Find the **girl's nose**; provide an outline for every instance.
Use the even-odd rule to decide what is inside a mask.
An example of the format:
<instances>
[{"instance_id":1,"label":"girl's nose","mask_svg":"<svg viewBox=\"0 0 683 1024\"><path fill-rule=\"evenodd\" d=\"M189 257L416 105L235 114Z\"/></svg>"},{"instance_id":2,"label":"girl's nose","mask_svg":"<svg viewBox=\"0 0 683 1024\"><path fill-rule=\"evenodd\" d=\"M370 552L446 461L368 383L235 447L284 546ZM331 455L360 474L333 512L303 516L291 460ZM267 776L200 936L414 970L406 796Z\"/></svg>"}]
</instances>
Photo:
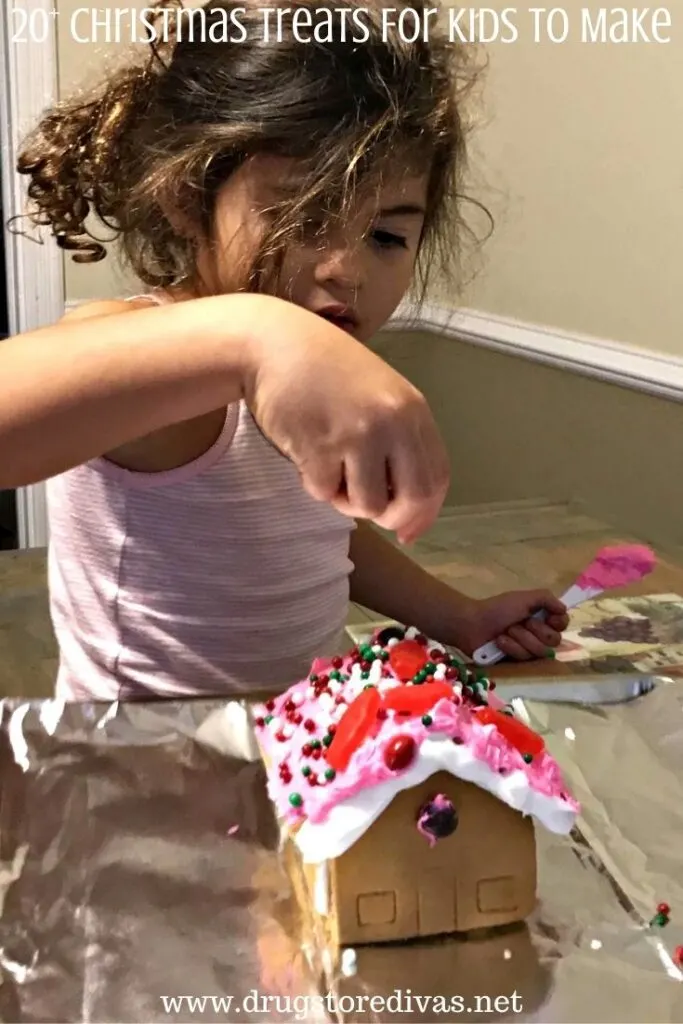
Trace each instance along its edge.
<instances>
[{"instance_id":1,"label":"girl's nose","mask_svg":"<svg viewBox=\"0 0 683 1024\"><path fill-rule=\"evenodd\" d=\"M362 284L364 273L362 253L360 246L337 240L326 240L317 256L315 274L317 282L321 284L333 283L344 288L358 290Z\"/></svg>"}]
</instances>

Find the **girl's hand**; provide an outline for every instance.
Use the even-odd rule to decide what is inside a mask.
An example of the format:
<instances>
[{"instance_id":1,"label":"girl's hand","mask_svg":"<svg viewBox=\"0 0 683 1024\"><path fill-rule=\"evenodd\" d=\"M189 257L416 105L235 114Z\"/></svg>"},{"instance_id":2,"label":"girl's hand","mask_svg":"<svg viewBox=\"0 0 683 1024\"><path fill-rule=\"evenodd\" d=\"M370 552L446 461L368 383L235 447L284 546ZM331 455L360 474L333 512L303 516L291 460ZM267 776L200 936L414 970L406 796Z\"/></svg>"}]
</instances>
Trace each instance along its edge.
<instances>
[{"instance_id":1,"label":"girl's hand","mask_svg":"<svg viewBox=\"0 0 683 1024\"><path fill-rule=\"evenodd\" d=\"M493 640L507 657L517 661L522 661L551 656L562 640L562 634L569 624L566 606L547 590L530 590L509 592L474 603L472 618L467 634L467 653L470 654L480 646ZM545 619L539 620L531 618L539 609L545 612Z\"/></svg>"},{"instance_id":2,"label":"girl's hand","mask_svg":"<svg viewBox=\"0 0 683 1024\"><path fill-rule=\"evenodd\" d=\"M258 337L249 339L244 393L251 412L267 438L296 465L307 493L350 516L372 520L381 527L396 532L402 542L411 541L432 525L440 510L449 486L449 465L445 447L423 395L381 359L348 334L319 316L282 301L273 325L261 323Z\"/></svg>"}]
</instances>

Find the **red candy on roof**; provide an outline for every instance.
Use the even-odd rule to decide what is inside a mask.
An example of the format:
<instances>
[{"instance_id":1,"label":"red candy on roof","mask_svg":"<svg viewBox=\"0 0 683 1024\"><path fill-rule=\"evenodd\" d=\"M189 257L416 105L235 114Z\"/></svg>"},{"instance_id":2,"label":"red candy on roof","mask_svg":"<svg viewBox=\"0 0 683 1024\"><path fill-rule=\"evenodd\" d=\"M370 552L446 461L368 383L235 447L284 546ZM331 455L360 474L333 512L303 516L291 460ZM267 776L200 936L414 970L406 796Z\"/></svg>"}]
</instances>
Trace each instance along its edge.
<instances>
[{"instance_id":1,"label":"red candy on roof","mask_svg":"<svg viewBox=\"0 0 683 1024\"><path fill-rule=\"evenodd\" d=\"M380 694L376 688L370 687L361 692L347 708L337 725L333 739L326 752L326 760L336 771L342 771L347 767L352 755L363 743L377 725L377 712L381 705Z\"/></svg>"},{"instance_id":2,"label":"red candy on roof","mask_svg":"<svg viewBox=\"0 0 683 1024\"><path fill-rule=\"evenodd\" d=\"M433 681L435 682L418 685L400 685L388 691L384 696L383 703L386 708L401 713L413 715L421 715L432 709L438 700L453 698L453 687L449 683Z\"/></svg>"},{"instance_id":3,"label":"red candy on roof","mask_svg":"<svg viewBox=\"0 0 683 1024\"><path fill-rule=\"evenodd\" d=\"M389 656L389 663L395 674L403 682L409 682L429 661L428 653L424 645L419 644L416 640L403 640L394 645L391 649Z\"/></svg>"},{"instance_id":4,"label":"red candy on roof","mask_svg":"<svg viewBox=\"0 0 683 1024\"><path fill-rule=\"evenodd\" d=\"M525 754L536 756L544 751L545 745L542 737L529 728L520 720L488 706L484 706L477 713L477 720L483 724L493 724L501 735L523 755Z\"/></svg>"}]
</instances>

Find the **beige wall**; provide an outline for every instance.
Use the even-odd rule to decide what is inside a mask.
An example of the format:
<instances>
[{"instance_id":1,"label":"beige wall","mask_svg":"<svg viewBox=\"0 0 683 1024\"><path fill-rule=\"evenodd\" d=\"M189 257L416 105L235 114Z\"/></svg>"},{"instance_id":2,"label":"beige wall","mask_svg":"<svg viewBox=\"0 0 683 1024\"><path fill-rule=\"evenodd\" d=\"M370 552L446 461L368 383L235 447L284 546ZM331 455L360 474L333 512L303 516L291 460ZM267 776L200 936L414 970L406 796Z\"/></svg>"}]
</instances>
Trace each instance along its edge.
<instances>
[{"instance_id":1,"label":"beige wall","mask_svg":"<svg viewBox=\"0 0 683 1024\"><path fill-rule=\"evenodd\" d=\"M475 181L497 221L496 233L486 248L484 270L463 299L468 306L491 313L683 355L683 295L680 284L683 229L683 137L673 127L683 122L683 91L679 86L683 36L674 23L671 45L601 46L576 43L533 45L528 35L513 45L489 46L490 66L485 87L487 121L476 142Z\"/></svg>"},{"instance_id":2,"label":"beige wall","mask_svg":"<svg viewBox=\"0 0 683 1024\"><path fill-rule=\"evenodd\" d=\"M428 395L451 454L453 482L448 502L462 504L540 497L582 501L594 513L650 541L683 545L683 479L679 469L683 464L683 405L674 403L434 335L385 332L374 343L377 351Z\"/></svg>"}]
</instances>

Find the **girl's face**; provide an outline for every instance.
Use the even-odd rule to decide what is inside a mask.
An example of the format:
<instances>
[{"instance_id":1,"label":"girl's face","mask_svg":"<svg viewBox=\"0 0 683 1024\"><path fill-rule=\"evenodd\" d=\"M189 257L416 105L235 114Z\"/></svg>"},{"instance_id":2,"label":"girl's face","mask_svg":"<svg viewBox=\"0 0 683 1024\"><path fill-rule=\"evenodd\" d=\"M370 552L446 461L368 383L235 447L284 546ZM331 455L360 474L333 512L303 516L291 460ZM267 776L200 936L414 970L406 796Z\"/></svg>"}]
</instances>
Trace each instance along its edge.
<instances>
[{"instance_id":1,"label":"girl's face","mask_svg":"<svg viewBox=\"0 0 683 1024\"><path fill-rule=\"evenodd\" d=\"M346 221L322 227L322 219L316 221L315 211L305 226L302 242L288 247L279 279L278 295L330 320L366 343L391 316L411 284L424 220L428 175L410 177L398 172L394 181L387 176L379 193L359 204ZM297 194L297 162L286 158L258 156L245 163L223 187L217 199L215 227L216 246L210 264L206 255L199 270L217 280L221 292L229 293L243 287L245 273L269 224L267 210L285 197Z\"/></svg>"}]
</instances>

